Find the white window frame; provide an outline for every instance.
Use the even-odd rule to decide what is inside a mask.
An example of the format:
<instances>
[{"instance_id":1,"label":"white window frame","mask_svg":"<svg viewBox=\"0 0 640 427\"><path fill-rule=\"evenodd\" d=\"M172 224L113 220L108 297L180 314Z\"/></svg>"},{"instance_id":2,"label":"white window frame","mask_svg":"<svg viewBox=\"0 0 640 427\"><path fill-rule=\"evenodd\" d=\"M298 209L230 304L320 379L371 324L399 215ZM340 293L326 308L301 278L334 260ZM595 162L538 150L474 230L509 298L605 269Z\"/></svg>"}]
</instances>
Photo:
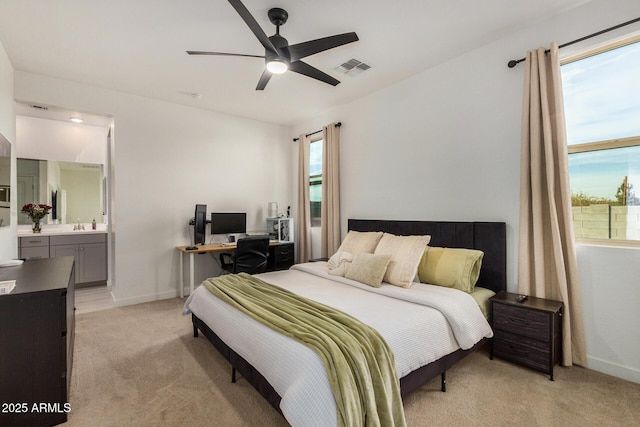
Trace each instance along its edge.
<instances>
[{"instance_id":1,"label":"white window frame","mask_svg":"<svg viewBox=\"0 0 640 427\"><path fill-rule=\"evenodd\" d=\"M561 66L567 64L635 43L640 42L640 32L638 34L627 36L603 43L580 52L573 54L561 59ZM640 135L631 137L591 142L581 144L567 145L568 154L588 152L619 148L640 146ZM605 239L591 238L581 238L575 238L577 243L610 246L640 247L640 240Z\"/></svg>"}]
</instances>

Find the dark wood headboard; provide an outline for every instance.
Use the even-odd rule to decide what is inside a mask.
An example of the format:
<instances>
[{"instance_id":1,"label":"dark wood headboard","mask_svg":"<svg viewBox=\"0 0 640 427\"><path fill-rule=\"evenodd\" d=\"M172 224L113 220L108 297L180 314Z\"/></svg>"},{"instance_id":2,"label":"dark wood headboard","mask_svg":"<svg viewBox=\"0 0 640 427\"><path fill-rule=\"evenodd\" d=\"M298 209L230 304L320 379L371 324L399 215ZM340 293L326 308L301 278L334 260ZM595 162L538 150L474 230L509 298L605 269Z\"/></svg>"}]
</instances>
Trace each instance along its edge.
<instances>
[{"instance_id":1,"label":"dark wood headboard","mask_svg":"<svg viewBox=\"0 0 640 427\"><path fill-rule=\"evenodd\" d=\"M461 222L439 221L411 221L389 220L348 219L348 229L356 231L381 231L398 235L431 235L429 246L476 249L484 252L483 261L480 276L476 285L498 292L507 289L506 260L506 224L502 222Z\"/></svg>"}]
</instances>

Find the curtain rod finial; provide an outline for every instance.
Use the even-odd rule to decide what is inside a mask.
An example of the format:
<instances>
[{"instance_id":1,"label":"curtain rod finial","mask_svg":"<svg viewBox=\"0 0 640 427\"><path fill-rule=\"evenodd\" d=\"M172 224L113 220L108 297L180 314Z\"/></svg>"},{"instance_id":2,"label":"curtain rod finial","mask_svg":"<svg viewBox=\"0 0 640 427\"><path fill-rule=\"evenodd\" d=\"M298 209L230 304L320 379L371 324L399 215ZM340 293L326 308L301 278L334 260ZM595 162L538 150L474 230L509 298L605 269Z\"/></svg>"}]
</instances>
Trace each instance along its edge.
<instances>
[{"instance_id":1,"label":"curtain rod finial","mask_svg":"<svg viewBox=\"0 0 640 427\"><path fill-rule=\"evenodd\" d=\"M513 68L517 65L519 61L514 60L510 60L508 63L508 68Z\"/></svg>"}]
</instances>

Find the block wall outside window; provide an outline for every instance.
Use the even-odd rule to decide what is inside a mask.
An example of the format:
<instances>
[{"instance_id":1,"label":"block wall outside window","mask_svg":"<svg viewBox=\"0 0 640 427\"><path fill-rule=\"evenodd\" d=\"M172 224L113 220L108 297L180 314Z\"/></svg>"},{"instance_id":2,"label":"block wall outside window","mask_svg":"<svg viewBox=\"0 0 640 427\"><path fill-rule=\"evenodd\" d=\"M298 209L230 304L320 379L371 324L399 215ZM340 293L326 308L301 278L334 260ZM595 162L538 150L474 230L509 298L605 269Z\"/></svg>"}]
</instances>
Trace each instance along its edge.
<instances>
[{"instance_id":1,"label":"block wall outside window","mask_svg":"<svg viewBox=\"0 0 640 427\"><path fill-rule=\"evenodd\" d=\"M590 239L631 240L640 240L640 206L613 206L606 204L599 204L587 206L572 206L573 214L575 238Z\"/></svg>"}]
</instances>

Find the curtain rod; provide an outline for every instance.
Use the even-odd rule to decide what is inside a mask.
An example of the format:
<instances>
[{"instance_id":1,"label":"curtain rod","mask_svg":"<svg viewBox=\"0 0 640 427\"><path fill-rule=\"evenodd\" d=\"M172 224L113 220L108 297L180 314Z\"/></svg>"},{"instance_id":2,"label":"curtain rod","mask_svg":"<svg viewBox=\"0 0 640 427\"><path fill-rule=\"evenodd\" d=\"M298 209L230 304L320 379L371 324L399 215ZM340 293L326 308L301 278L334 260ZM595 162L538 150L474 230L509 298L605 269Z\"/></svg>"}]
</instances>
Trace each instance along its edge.
<instances>
[{"instance_id":1,"label":"curtain rod","mask_svg":"<svg viewBox=\"0 0 640 427\"><path fill-rule=\"evenodd\" d=\"M631 24L640 21L640 17L634 19L617 25L597 32L580 38L566 43L559 46L561 48L583 41L597 36L617 29ZM517 64L526 60L526 58L522 58L518 60L511 60L507 63L509 68L514 68ZM544 53L549 53L550 51L548 48Z\"/></svg>"},{"instance_id":2,"label":"curtain rod","mask_svg":"<svg viewBox=\"0 0 640 427\"><path fill-rule=\"evenodd\" d=\"M316 134L322 132L322 128L321 130L315 131L307 134L304 136L308 137ZM337 127L341 127L341 122L339 122L334 125ZM293 138L293 141L296 142L300 139L298 138Z\"/></svg>"}]
</instances>

